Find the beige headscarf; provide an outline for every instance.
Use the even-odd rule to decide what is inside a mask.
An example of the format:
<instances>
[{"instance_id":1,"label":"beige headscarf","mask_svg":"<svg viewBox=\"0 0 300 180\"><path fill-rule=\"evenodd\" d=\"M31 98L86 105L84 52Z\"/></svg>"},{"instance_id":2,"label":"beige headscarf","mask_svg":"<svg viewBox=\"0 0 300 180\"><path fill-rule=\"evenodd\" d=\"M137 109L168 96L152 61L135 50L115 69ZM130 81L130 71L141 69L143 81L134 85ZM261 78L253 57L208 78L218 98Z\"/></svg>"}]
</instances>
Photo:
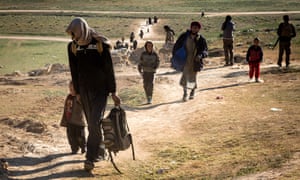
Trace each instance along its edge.
<instances>
[{"instance_id":1,"label":"beige headscarf","mask_svg":"<svg viewBox=\"0 0 300 180\"><path fill-rule=\"evenodd\" d=\"M79 46L87 45L91 42L92 38L94 38L99 42L103 42L111 47L110 44L109 40L104 36L96 32L94 29L90 28L86 21L82 18L79 17L75 18L74 18L69 25L66 30L67 33L72 36L72 40L76 41L76 44L81 45Z\"/></svg>"}]
</instances>

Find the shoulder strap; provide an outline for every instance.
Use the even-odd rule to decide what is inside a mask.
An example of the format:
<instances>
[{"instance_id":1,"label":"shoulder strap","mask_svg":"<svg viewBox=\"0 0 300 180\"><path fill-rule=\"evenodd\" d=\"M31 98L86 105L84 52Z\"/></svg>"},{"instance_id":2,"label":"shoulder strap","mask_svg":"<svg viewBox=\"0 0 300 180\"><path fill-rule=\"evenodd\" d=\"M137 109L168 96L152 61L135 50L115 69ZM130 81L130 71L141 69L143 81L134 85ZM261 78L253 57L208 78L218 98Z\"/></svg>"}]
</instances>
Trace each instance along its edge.
<instances>
[{"instance_id":1,"label":"shoulder strap","mask_svg":"<svg viewBox=\"0 0 300 180\"><path fill-rule=\"evenodd\" d=\"M97 50L99 52L100 56L103 51L103 45L102 40L98 40L96 44ZM77 49L78 45L74 42L76 41L72 41L71 47L71 51L72 51L75 56L77 52Z\"/></svg>"},{"instance_id":2,"label":"shoulder strap","mask_svg":"<svg viewBox=\"0 0 300 180\"><path fill-rule=\"evenodd\" d=\"M123 173L119 170L114 161L113 158L111 151L108 151L109 153L110 160L116 170L121 174Z\"/></svg>"}]
</instances>

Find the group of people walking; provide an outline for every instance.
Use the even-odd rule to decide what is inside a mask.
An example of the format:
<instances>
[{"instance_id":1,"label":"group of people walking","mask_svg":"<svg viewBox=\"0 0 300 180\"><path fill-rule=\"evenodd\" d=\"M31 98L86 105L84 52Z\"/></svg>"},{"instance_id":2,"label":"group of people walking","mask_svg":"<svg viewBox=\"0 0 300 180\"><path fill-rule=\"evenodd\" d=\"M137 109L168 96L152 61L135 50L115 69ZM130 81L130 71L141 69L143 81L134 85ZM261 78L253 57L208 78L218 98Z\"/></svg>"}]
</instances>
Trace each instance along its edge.
<instances>
[{"instance_id":1,"label":"group of people walking","mask_svg":"<svg viewBox=\"0 0 300 180\"><path fill-rule=\"evenodd\" d=\"M94 167L94 163L105 157L105 152L103 148L103 137L101 129L101 121L103 118L109 95L117 107L121 104L121 100L116 91L116 83L114 70L110 52L111 46L108 42L108 39L91 28L84 18L75 18L71 22L65 31L70 35L72 40L68 45L67 49L72 80L69 85L70 92L65 101L63 117L61 121L61 125L67 127L67 137L73 154L76 154L80 148L81 153L86 153L86 159L84 163L84 170L91 171ZM173 50L173 54L181 47L185 47L186 53L186 62L181 74L180 83L183 89L183 101L194 98L197 85L197 72L201 71L203 67L203 59L208 56L208 49L206 39L199 33L202 26L199 21L193 21L187 31L179 35L174 44ZM148 105L152 103L155 73L159 66L160 62L158 54L154 50L154 44L150 41L146 41L143 52L141 53L138 65L138 71L141 75L143 79L143 85ZM295 30L292 24L288 23L288 16L284 16L284 22L280 24L277 32L279 37L279 52L278 67L282 65L282 57L284 50L286 53L286 67L289 67L290 44L291 38L296 36ZM259 64L263 58L263 53L262 49L259 45L259 38L254 38L252 46L247 50L246 59L249 64L249 79L255 78L256 82L262 82L259 78ZM233 32L235 29L231 16L226 16L225 20L221 28L223 31L223 43L225 58L225 66L233 65L234 61L233 54ZM165 26L165 30L169 33L166 39L166 43L173 42L175 33L170 27ZM84 128L87 124L88 130L87 142L85 138Z\"/></svg>"}]
</instances>

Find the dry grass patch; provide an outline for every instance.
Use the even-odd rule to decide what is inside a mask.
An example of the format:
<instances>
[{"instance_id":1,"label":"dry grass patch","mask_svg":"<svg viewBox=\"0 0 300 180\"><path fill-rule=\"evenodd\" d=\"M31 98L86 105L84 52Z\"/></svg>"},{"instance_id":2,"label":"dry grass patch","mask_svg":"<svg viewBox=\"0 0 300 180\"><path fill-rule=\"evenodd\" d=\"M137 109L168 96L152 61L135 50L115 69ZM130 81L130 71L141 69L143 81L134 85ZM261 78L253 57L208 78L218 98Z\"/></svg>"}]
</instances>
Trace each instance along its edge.
<instances>
[{"instance_id":1,"label":"dry grass patch","mask_svg":"<svg viewBox=\"0 0 300 180\"><path fill-rule=\"evenodd\" d=\"M286 162L293 157L294 153L299 151L300 147L299 135L300 131L300 115L299 111L300 93L300 86L299 67L294 67L286 73L278 72L273 69L266 69L263 76L267 81L263 84L247 84L240 86L228 88L223 92L226 96L222 103L215 103L197 113L194 113L181 123L187 133L180 137L174 137L177 141L169 141L156 143L155 148L149 150L154 152L155 164L150 163L148 168L152 167L152 171L159 169L165 169L164 175L155 174L154 177L163 177L167 179L177 178L178 179L194 178L211 179L223 179L246 175L267 170L273 168L280 168ZM271 108L276 108L282 111L272 111Z\"/></svg>"}]
</instances>

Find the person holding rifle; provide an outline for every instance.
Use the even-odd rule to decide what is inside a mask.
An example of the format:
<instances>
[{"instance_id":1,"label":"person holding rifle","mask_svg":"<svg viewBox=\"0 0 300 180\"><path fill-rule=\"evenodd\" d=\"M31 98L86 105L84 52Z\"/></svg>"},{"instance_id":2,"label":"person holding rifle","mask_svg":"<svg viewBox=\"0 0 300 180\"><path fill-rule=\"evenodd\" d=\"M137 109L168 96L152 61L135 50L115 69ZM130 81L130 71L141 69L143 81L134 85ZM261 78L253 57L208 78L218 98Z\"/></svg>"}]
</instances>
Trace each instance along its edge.
<instances>
[{"instance_id":1,"label":"person holding rifle","mask_svg":"<svg viewBox=\"0 0 300 180\"><path fill-rule=\"evenodd\" d=\"M278 65L280 69L282 65L282 60L284 52L285 52L286 56L286 67L287 69L290 63L290 61L291 47L290 49L291 43L291 39L295 37L296 37L296 32L294 27L293 24L289 23L289 17L288 15L284 15L283 18L284 22L280 23L278 28L277 31L278 38L279 42L279 55L277 65Z\"/></svg>"}]
</instances>

